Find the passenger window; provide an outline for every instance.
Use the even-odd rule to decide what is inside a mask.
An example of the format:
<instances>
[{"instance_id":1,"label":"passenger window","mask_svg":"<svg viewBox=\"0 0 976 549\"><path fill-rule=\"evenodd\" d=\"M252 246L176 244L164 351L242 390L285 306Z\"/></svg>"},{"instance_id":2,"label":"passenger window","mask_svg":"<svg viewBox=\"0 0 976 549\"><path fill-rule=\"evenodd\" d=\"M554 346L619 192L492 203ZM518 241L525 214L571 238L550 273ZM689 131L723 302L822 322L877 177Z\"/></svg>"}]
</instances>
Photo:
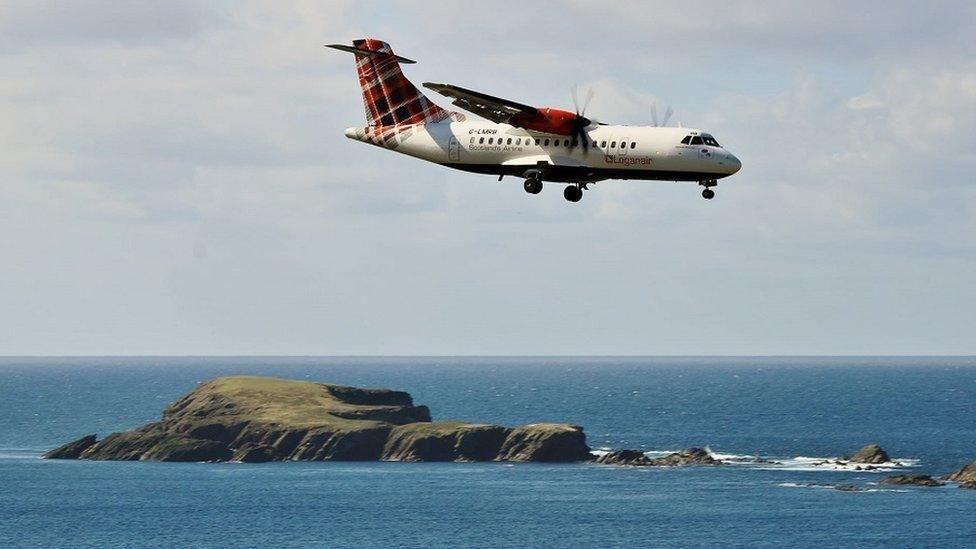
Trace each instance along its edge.
<instances>
[{"instance_id":1,"label":"passenger window","mask_svg":"<svg viewBox=\"0 0 976 549\"><path fill-rule=\"evenodd\" d=\"M597 142L595 141L593 141L591 146L595 148L597 147Z\"/></svg>"},{"instance_id":2,"label":"passenger window","mask_svg":"<svg viewBox=\"0 0 976 549\"><path fill-rule=\"evenodd\" d=\"M600 145L600 147L605 148L606 148L607 144L607 142L605 141L601 141Z\"/></svg>"},{"instance_id":3,"label":"passenger window","mask_svg":"<svg viewBox=\"0 0 976 549\"><path fill-rule=\"evenodd\" d=\"M508 138L507 140L507 144L510 145L512 144L512 138Z\"/></svg>"},{"instance_id":4,"label":"passenger window","mask_svg":"<svg viewBox=\"0 0 976 549\"><path fill-rule=\"evenodd\" d=\"M701 145L704 143L703 142L700 136L694 136L691 140L690 144L693 145Z\"/></svg>"},{"instance_id":5,"label":"passenger window","mask_svg":"<svg viewBox=\"0 0 976 549\"><path fill-rule=\"evenodd\" d=\"M636 145L636 142L631 142L630 147L631 149L635 149Z\"/></svg>"},{"instance_id":6,"label":"passenger window","mask_svg":"<svg viewBox=\"0 0 976 549\"><path fill-rule=\"evenodd\" d=\"M516 143L514 144L519 145L521 144L521 138L517 138L519 139L516 139Z\"/></svg>"},{"instance_id":7,"label":"passenger window","mask_svg":"<svg viewBox=\"0 0 976 549\"><path fill-rule=\"evenodd\" d=\"M535 139L535 145L538 146L541 144L541 140L539 139Z\"/></svg>"},{"instance_id":8,"label":"passenger window","mask_svg":"<svg viewBox=\"0 0 976 549\"><path fill-rule=\"evenodd\" d=\"M691 138L691 136L687 136L680 142L683 144L690 144Z\"/></svg>"},{"instance_id":9,"label":"passenger window","mask_svg":"<svg viewBox=\"0 0 976 549\"><path fill-rule=\"evenodd\" d=\"M610 148L612 148L610 149L616 148L616 142L611 142Z\"/></svg>"},{"instance_id":10,"label":"passenger window","mask_svg":"<svg viewBox=\"0 0 976 549\"><path fill-rule=\"evenodd\" d=\"M549 138L544 140L544 145L547 146L549 146L550 142Z\"/></svg>"},{"instance_id":11,"label":"passenger window","mask_svg":"<svg viewBox=\"0 0 976 549\"><path fill-rule=\"evenodd\" d=\"M485 138L483 137L482 136L479 140L479 144L484 144Z\"/></svg>"}]
</instances>

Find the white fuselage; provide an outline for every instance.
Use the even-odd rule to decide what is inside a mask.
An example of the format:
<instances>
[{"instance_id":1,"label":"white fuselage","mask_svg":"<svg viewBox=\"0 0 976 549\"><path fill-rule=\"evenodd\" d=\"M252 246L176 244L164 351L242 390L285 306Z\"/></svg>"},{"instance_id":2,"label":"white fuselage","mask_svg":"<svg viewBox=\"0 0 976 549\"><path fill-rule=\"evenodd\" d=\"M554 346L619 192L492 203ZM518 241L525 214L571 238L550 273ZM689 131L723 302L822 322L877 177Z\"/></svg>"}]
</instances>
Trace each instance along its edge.
<instances>
[{"instance_id":1,"label":"white fuselage","mask_svg":"<svg viewBox=\"0 0 976 549\"><path fill-rule=\"evenodd\" d=\"M633 179L691 181L713 181L736 173L741 167L740 161L723 147L716 145L681 143L686 137L711 136L690 128L607 125L598 125L588 128L589 146L585 148L571 137L544 133L487 121L449 121L403 127L387 132L387 138L383 141L375 139L375 128L349 128L345 133L347 137L370 143L428 161L471 172L524 177L530 170L540 170L547 181L576 182L591 182L606 179Z\"/></svg>"}]
</instances>

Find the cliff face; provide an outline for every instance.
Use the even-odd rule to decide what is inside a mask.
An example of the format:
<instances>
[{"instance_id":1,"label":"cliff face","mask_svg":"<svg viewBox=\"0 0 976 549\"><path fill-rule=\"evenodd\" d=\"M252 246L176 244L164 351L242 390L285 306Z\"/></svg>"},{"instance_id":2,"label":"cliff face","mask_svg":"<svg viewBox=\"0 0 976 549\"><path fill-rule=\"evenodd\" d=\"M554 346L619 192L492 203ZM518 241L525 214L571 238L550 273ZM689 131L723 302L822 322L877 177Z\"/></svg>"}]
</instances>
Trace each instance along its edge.
<instances>
[{"instance_id":1,"label":"cliff face","mask_svg":"<svg viewBox=\"0 0 976 549\"><path fill-rule=\"evenodd\" d=\"M160 421L126 432L112 434L98 442L93 434L46 453L45 458L66 459L181 461L363 461L374 460L409 461L583 461L591 458L581 427L561 424L535 424L514 428L458 422L432 422L427 406L415 406L410 395L400 391L358 388L254 376L232 376L210 380L166 408Z\"/></svg>"}]
</instances>

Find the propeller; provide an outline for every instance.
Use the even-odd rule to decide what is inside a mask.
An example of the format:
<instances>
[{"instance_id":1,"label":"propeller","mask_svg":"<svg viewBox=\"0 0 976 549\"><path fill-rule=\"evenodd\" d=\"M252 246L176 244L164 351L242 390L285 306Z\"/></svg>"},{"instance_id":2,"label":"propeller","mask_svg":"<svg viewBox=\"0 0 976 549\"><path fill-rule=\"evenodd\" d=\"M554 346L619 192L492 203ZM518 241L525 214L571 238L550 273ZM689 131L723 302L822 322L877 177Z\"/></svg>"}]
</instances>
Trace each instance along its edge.
<instances>
[{"instance_id":1,"label":"propeller","mask_svg":"<svg viewBox=\"0 0 976 549\"><path fill-rule=\"evenodd\" d=\"M663 120L659 125L658 120L656 103L652 103L651 105L652 125L655 127L666 127L670 118L674 113L673 108L669 105L667 109Z\"/></svg>"},{"instance_id":2,"label":"propeller","mask_svg":"<svg viewBox=\"0 0 976 549\"><path fill-rule=\"evenodd\" d=\"M589 145L589 138L585 130L595 122L583 116L594 95L594 89L589 87L581 109L579 101L577 86L572 86L571 91L572 99L574 104L576 117L573 122L572 137L578 140L585 153L588 149Z\"/></svg>"}]
</instances>

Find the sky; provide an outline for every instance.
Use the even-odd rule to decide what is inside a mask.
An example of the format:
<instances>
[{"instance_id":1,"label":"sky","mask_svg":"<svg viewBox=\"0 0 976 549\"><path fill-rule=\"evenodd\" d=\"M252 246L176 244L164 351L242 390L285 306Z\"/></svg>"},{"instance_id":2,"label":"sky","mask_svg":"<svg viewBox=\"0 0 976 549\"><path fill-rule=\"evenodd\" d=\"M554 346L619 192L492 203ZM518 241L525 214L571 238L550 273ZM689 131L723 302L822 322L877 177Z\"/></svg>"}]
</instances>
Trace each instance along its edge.
<instances>
[{"instance_id":1,"label":"sky","mask_svg":"<svg viewBox=\"0 0 976 549\"><path fill-rule=\"evenodd\" d=\"M472 11L459 2L143 2L14 0L0 4L0 355L737 355L976 354L976 5L971 2L591 2L489 2ZM367 36L383 39L418 64L404 67L410 80L452 83L530 104L570 108L573 85L596 90L588 114L608 123L649 124L652 105L676 111L671 122L706 129L745 165L706 202L694 183L608 181L592 186L579 204L567 203L553 184L536 197L524 193L519 180L458 172L344 138L343 128L365 124L352 56L322 47Z\"/></svg>"}]
</instances>

